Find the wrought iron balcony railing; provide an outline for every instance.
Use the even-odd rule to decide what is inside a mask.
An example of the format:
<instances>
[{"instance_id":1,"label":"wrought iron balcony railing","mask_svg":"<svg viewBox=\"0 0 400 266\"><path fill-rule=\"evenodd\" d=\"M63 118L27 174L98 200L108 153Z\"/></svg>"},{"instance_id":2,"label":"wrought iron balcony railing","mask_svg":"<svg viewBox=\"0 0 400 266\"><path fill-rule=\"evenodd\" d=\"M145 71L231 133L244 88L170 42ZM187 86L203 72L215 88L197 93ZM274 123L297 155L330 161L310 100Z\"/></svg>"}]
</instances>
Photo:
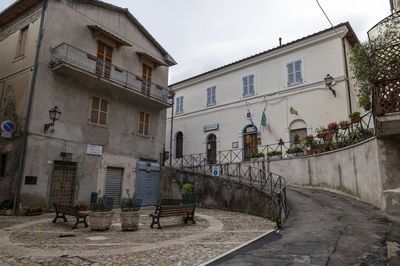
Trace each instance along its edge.
<instances>
[{"instance_id":1,"label":"wrought iron balcony railing","mask_svg":"<svg viewBox=\"0 0 400 266\"><path fill-rule=\"evenodd\" d=\"M66 43L63 43L52 49L52 59L50 64L53 68L62 63L65 63L103 78L134 91L163 102L170 105L173 102L168 98L169 94L168 89L154 83L144 80L142 77L114 65L107 61L92 55Z\"/></svg>"}]
</instances>

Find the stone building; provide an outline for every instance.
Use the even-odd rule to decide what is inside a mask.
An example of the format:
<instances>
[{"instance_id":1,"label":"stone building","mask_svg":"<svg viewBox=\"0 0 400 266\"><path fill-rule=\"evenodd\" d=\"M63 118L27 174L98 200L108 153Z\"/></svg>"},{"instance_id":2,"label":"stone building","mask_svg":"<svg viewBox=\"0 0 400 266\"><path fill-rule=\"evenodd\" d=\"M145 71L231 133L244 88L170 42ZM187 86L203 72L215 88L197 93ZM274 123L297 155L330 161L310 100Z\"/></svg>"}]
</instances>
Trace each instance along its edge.
<instances>
[{"instance_id":1,"label":"stone building","mask_svg":"<svg viewBox=\"0 0 400 266\"><path fill-rule=\"evenodd\" d=\"M321 126L325 127L330 123L349 119L348 114L358 110L357 93L349 64L350 48L359 41L349 23L343 23L336 26L257 54L170 85L171 89L176 93L173 113L172 148L173 158L180 158L186 154L203 153L211 163L216 160L219 152L235 149L234 157L245 160L249 159L251 153L256 152L258 146L276 143L282 138L284 142L290 142L296 134L303 138L307 135L315 134L315 130ZM169 150L168 141L171 135L171 112L168 110L167 125L167 145ZM334 80L329 88L326 82L327 73ZM263 112L267 122L262 126Z\"/></svg>"},{"instance_id":2,"label":"stone building","mask_svg":"<svg viewBox=\"0 0 400 266\"><path fill-rule=\"evenodd\" d=\"M152 204L158 197L157 173L165 142L166 108L171 106L168 87L168 67L177 64L168 53L128 10L96 0L19 0L0 13L0 122L5 122L0 142L0 200L18 197L19 209L40 205L52 208L52 203L73 204L77 202L89 203L91 192L99 192L113 197L115 207L119 204L120 198L126 196L126 189L139 192L144 204ZM60 112L59 119L50 120L49 110Z\"/></svg>"}]
</instances>

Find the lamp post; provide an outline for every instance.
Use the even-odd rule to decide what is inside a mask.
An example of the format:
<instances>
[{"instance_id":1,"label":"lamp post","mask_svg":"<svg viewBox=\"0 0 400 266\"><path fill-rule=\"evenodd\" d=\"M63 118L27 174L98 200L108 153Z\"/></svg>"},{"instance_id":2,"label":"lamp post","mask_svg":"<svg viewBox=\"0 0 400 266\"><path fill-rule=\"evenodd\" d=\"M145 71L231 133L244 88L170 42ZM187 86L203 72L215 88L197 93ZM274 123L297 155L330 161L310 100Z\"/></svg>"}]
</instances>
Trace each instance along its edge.
<instances>
[{"instance_id":1,"label":"lamp post","mask_svg":"<svg viewBox=\"0 0 400 266\"><path fill-rule=\"evenodd\" d=\"M326 86L332 93L334 96L335 98L336 96L336 92L332 87L332 86L334 82L334 78L329 74L328 73L324 79Z\"/></svg>"},{"instance_id":2,"label":"lamp post","mask_svg":"<svg viewBox=\"0 0 400 266\"><path fill-rule=\"evenodd\" d=\"M46 123L44 126L44 133L46 133L50 127L54 127L54 124L56 120L59 120L61 113L60 109L56 106L55 106L49 110L49 112L50 120L53 122L49 123Z\"/></svg>"}]
</instances>

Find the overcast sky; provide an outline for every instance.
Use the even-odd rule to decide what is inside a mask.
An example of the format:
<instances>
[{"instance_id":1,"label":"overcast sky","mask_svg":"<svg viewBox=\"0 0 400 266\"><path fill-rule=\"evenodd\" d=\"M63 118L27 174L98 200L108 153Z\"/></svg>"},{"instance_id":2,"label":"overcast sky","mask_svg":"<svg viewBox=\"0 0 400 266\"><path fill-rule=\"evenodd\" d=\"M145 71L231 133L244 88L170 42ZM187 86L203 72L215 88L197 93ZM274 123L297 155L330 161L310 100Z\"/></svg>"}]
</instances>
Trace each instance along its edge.
<instances>
[{"instance_id":1,"label":"overcast sky","mask_svg":"<svg viewBox=\"0 0 400 266\"><path fill-rule=\"evenodd\" d=\"M147 0L105 0L105 1L128 9L145 27L171 55L179 64L171 67L169 79L170 84L251 55L277 46L279 36L286 43L327 28L330 26L315 0L289 0L283 1L273 0ZM389 0L318 0L334 25L344 22L349 21L361 41L366 39L366 32L379 21L390 14ZM0 0L0 11L15 1L13 0Z\"/></svg>"}]
</instances>

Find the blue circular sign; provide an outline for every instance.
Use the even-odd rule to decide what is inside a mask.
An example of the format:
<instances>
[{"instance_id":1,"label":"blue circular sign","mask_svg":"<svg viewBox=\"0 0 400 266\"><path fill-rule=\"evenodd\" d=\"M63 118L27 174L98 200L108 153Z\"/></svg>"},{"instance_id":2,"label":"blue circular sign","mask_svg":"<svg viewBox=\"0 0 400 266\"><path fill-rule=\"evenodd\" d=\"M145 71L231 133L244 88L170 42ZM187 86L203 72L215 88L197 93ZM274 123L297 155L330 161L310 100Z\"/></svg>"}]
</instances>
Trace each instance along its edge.
<instances>
[{"instance_id":1,"label":"blue circular sign","mask_svg":"<svg viewBox=\"0 0 400 266\"><path fill-rule=\"evenodd\" d=\"M214 176L218 175L218 170L214 170L213 175L214 173Z\"/></svg>"},{"instance_id":2,"label":"blue circular sign","mask_svg":"<svg viewBox=\"0 0 400 266\"><path fill-rule=\"evenodd\" d=\"M9 120L5 120L1 125L1 129L6 132L10 132L10 133L15 131L16 130L16 126L15 123Z\"/></svg>"}]
</instances>

